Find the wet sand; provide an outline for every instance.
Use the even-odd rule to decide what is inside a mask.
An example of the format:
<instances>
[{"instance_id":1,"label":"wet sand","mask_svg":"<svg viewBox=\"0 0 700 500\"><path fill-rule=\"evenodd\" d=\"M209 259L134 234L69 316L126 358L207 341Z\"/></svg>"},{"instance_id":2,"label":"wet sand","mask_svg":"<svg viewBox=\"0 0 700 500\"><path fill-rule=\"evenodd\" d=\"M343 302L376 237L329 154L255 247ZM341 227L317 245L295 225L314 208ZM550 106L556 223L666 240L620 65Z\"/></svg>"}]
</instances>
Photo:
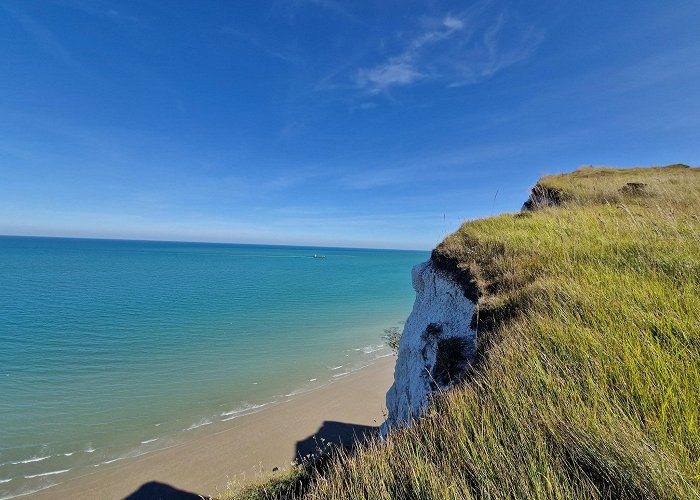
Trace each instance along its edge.
<instances>
[{"instance_id":1,"label":"wet sand","mask_svg":"<svg viewBox=\"0 0 700 500\"><path fill-rule=\"evenodd\" d=\"M313 451L322 439L349 442L353 435L371 431L383 422L385 413L385 394L393 380L394 356L389 356L318 389L297 396L291 400L221 424L214 429L206 429L181 444L122 462L111 464L99 470L67 481L34 494L31 498L114 499L128 497L135 494L133 498L172 498L180 494L180 498L186 498L185 492L205 496L217 496L226 492L228 488L270 475L275 467L283 470L298 454L305 455Z\"/></svg>"}]
</instances>

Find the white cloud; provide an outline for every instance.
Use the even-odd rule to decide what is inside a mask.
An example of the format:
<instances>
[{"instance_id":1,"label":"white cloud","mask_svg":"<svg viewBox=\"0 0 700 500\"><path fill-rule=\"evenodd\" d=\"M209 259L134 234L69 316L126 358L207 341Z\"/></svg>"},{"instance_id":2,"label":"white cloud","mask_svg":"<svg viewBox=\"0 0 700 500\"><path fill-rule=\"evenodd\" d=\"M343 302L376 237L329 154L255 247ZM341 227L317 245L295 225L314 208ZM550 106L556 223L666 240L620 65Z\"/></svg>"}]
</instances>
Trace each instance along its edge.
<instances>
[{"instance_id":1,"label":"white cloud","mask_svg":"<svg viewBox=\"0 0 700 500\"><path fill-rule=\"evenodd\" d=\"M542 34L530 26L524 25L512 12L494 9L492 2L483 2L458 15L450 14L432 19L425 23L423 29L408 39L403 38L394 54L373 65L358 69L355 76L355 87L371 94L377 94L395 87L428 82L440 82L448 86L457 86L480 82L491 77L498 72L530 57L542 40Z\"/></svg>"},{"instance_id":2,"label":"white cloud","mask_svg":"<svg viewBox=\"0 0 700 500\"><path fill-rule=\"evenodd\" d=\"M422 77L421 73L416 70L410 62L398 60L392 60L383 65L367 70L361 70L358 74L358 85L361 87L366 87L373 92L377 92L386 88L397 85L409 85Z\"/></svg>"},{"instance_id":3,"label":"white cloud","mask_svg":"<svg viewBox=\"0 0 700 500\"><path fill-rule=\"evenodd\" d=\"M438 28L424 32L412 40L401 54L390 58L386 62L370 68L358 70L357 83L358 87L365 88L371 93L377 93L394 86L408 85L430 75L424 73L418 69L421 53L425 47L432 45L449 38L456 32L464 28L464 22L460 19L448 15L440 24Z\"/></svg>"},{"instance_id":4,"label":"white cloud","mask_svg":"<svg viewBox=\"0 0 700 500\"><path fill-rule=\"evenodd\" d=\"M448 15L443 21L443 25L449 29L454 30L458 30L464 28L464 23L461 19Z\"/></svg>"}]
</instances>

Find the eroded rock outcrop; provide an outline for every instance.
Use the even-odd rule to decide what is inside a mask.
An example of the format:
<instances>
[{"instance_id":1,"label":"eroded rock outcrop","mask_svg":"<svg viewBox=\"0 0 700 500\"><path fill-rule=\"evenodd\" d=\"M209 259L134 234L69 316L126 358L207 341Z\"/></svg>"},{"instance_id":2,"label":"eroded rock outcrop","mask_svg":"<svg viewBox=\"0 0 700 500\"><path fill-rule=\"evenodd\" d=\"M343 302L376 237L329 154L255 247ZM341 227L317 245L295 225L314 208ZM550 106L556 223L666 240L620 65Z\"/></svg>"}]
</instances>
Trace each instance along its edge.
<instances>
[{"instance_id":1,"label":"eroded rock outcrop","mask_svg":"<svg viewBox=\"0 0 700 500\"><path fill-rule=\"evenodd\" d=\"M463 288L443 270L438 269L431 260L414 267L412 273L413 286L416 292L416 297L412 312L408 318L400 342L394 376L394 383L388 392L386 398L388 417L382 428L384 435L390 427L400 427L419 417L425 409L433 392L446 389L463 378L476 351L476 333L470 328L475 304L465 296Z\"/></svg>"},{"instance_id":2,"label":"eroded rock outcrop","mask_svg":"<svg viewBox=\"0 0 700 500\"><path fill-rule=\"evenodd\" d=\"M548 207L560 206L568 198L566 194L555 188L544 186L538 183L532 189L529 197L523 205L521 209L523 211L533 211Z\"/></svg>"}]
</instances>

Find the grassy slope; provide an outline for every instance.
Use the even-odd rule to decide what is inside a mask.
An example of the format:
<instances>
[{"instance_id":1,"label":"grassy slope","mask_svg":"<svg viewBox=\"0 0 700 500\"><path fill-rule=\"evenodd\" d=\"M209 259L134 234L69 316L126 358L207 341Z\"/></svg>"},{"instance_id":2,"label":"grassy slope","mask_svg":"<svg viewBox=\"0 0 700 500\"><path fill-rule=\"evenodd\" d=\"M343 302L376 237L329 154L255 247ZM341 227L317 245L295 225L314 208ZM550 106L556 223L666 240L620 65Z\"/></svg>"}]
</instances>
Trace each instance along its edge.
<instances>
[{"instance_id":1,"label":"grassy slope","mask_svg":"<svg viewBox=\"0 0 700 500\"><path fill-rule=\"evenodd\" d=\"M241 495L249 499L292 490L311 498L700 498L700 170L675 166L655 169L581 169L573 173L542 178L540 186L556 190L566 202L558 207L467 222L434 250L433 260L449 263L479 287L480 357L468 382L437 397L427 414L410 428L395 432L385 442L373 441L351 454L339 453L317 470L301 467L282 478L248 490ZM644 193L622 193L618 190L628 182L645 182Z\"/></svg>"}]
</instances>

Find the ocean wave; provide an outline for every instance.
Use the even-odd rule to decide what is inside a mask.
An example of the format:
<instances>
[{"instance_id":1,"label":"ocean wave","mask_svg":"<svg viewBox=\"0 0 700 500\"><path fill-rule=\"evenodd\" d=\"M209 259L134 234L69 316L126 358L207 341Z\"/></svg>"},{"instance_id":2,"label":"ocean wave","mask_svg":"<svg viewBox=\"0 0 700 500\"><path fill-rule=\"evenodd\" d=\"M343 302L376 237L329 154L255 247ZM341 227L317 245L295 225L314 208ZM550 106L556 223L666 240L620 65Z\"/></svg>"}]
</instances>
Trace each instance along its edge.
<instances>
[{"instance_id":1,"label":"ocean wave","mask_svg":"<svg viewBox=\"0 0 700 500\"><path fill-rule=\"evenodd\" d=\"M332 371L334 371L339 369L343 367L343 365L339 365L339 366L331 368L329 369Z\"/></svg>"},{"instance_id":2,"label":"ocean wave","mask_svg":"<svg viewBox=\"0 0 700 500\"><path fill-rule=\"evenodd\" d=\"M317 378L313 378L308 380L310 381L308 382L312 382L317 381Z\"/></svg>"},{"instance_id":3,"label":"ocean wave","mask_svg":"<svg viewBox=\"0 0 700 500\"><path fill-rule=\"evenodd\" d=\"M365 354L370 354L381 350L385 348L386 346L382 344L377 344L379 345L369 345L365 346L360 350Z\"/></svg>"},{"instance_id":4,"label":"ocean wave","mask_svg":"<svg viewBox=\"0 0 700 500\"><path fill-rule=\"evenodd\" d=\"M132 450L125 455L121 456L108 460L93 465L93 467L101 467L99 466L110 464L115 462L139 457L148 453L148 451L144 451L138 448Z\"/></svg>"},{"instance_id":5,"label":"ocean wave","mask_svg":"<svg viewBox=\"0 0 700 500\"><path fill-rule=\"evenodd\" d=\"M267 405L268 403L259 404L257 405L246 403L240 407L233 410L222 412L220 416L225 417L235 416L239 416L242 414L253 411L253 410L261 408Z\"/></svg>"},{"instance_id":6,"label":"ocean wave","mask_svg":"<svg viewBox=\"0 0 700 500\"><path fill-rule=\"evenodd\" d=\"M201 427L212 424L212 421L208 419L204 418L193 424L186 429L183 430L186 431L190 431L198 428Z\"/></svg>"},{"instance_id":7,"label":"ocean wave","mask_svg":"<svg viewBox=\"0 0 700 500\"><path fill-rule=\"evenodd\" d=\"M93 467L98 467L102 465L106 465L109 464L126 459L131 457L125 456L124 457L120 457L113 459L101 462L97 464L93 465Z\"/></svg>"},{"instance_id":8,"label":"ocean wave","mask_svg":"<svg viewBox=\"0 0 700 500\"><path fill-rule=\"evenodd\" d=\"M154 439L144 440L146 441L141 441L141 444L146 444L154 442L158 440L158 438L152 438Z\"/></svg>"},{"instance_id":9,"label":"ocean wave","mask_svg":"<svg viewBox=\"0 0 700 500\"><path fill-rule=\"evenodd\" d=\"M336 378L353 373L350 371L346 372L344 372L333 375L333 378Z\"/></svg>"},{"instance_id":10,"label":"ocean wave","mask_svg":"<svg viewBox=\"0 0 700 500\"><path fill-rule=\"evenodd\" d=\"M29 479L48 476L61 474L69 471L72 469L67 469L63 470L53 471L49 472L31 475L25 475L24 477L25 479Z\"/></svg>"},{"instance_id":11,"label":"ocean wave","mask_svg":"<svg viewBox=\"0 0 700 500\"><path fill-rule=\"evenodd\" d=\"M65 453L62 455L68 457L73 455L74 453L75 452L71 452L67 453Z\"/></svg>"},{"instance_id":12,"label":"ocean wave","mask_svg":"<svg viewBox=\"0 0 700 500\"><path fill-rule=\"evenodd\" d=\"M0 484L8 483L8 482L12 481L12 478L8 479L0 479Z\"/></svg>"},{"instance_id":13,"label":"ocean wave","mask_svg":"<svg viewBox=\"0 0 700 500\"><path fill-rule=\"evenodd\" d=\"M9 463L13 465L14 465L31 463L45 460L52 457L51 456L50 454L49 456L39 457L35 457L19 461L11 462Z\"/></svg>"}]
</instances>

